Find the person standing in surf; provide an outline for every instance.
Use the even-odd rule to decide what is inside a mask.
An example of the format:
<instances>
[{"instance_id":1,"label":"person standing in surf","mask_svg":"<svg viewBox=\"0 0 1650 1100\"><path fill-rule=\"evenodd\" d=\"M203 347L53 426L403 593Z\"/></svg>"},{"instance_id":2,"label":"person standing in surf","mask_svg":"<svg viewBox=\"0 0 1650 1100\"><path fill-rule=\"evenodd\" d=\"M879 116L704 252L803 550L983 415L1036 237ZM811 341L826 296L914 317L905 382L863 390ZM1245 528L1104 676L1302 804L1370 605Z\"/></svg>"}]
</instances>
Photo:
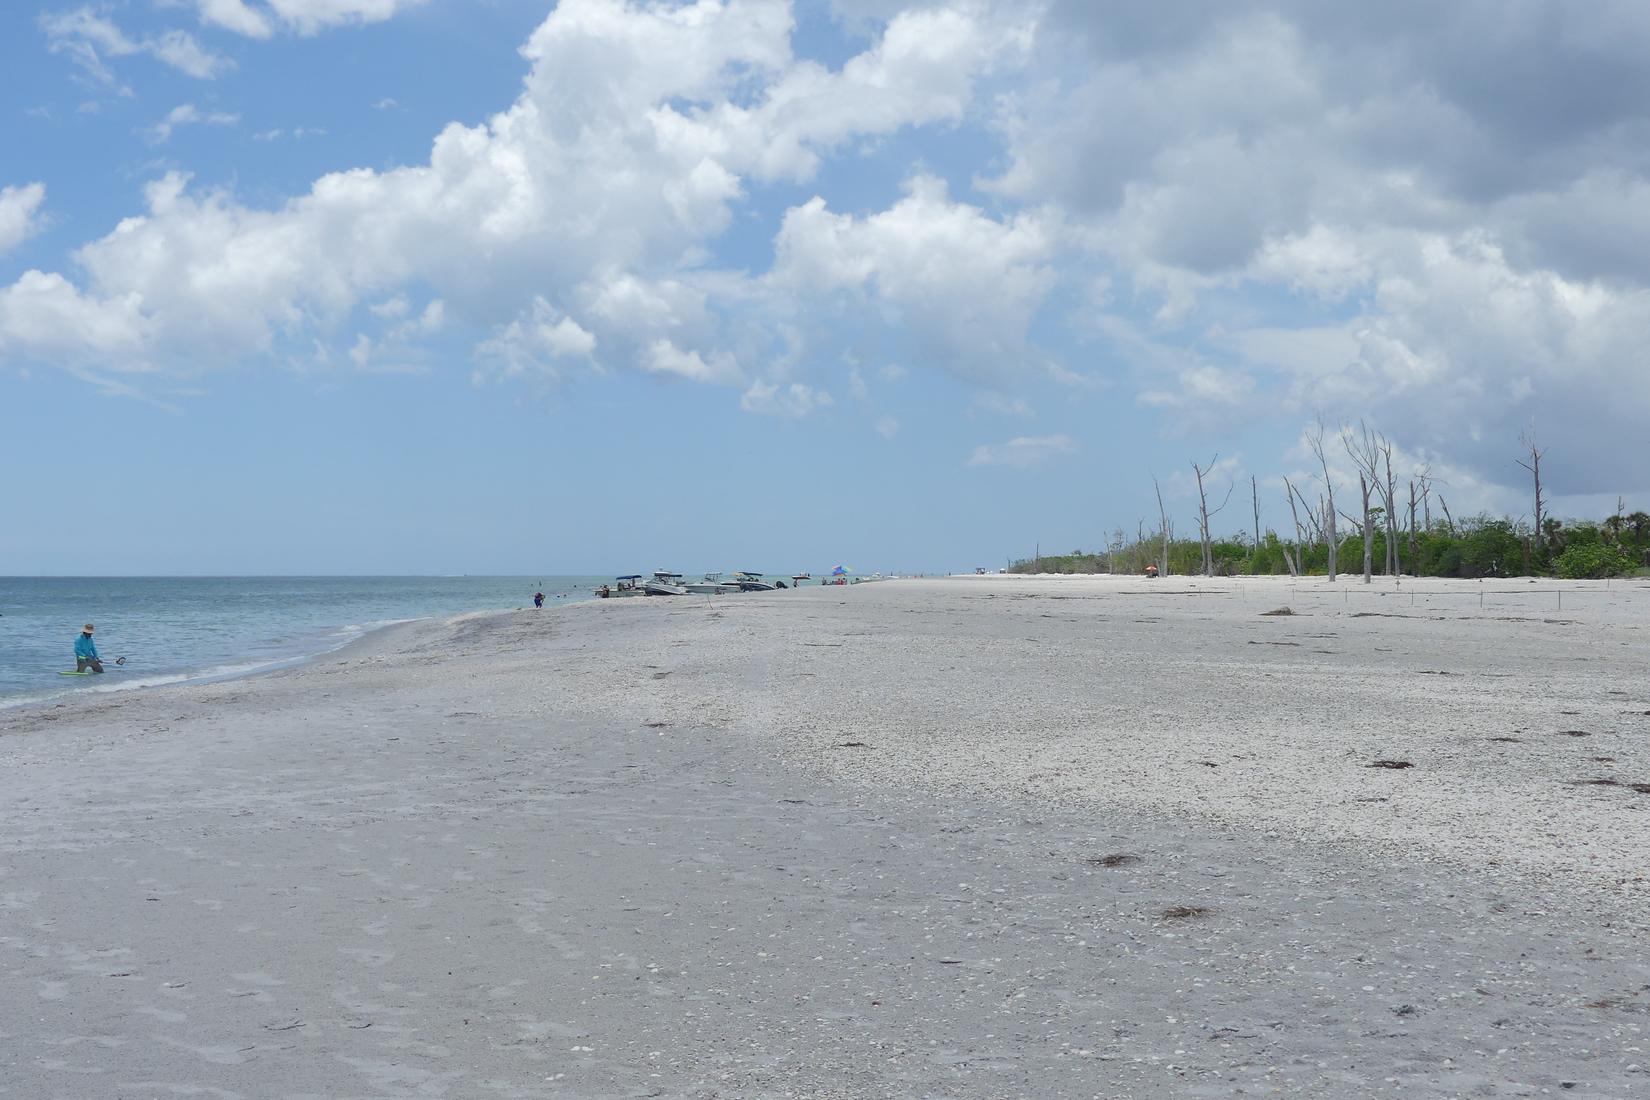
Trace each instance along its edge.
<instances>
[{"instance_id":1,"label":"person standing in surf","mask_svg":"<svg viewBox=\"0 0 1650 1100\"><path fill-rule=\"evenodd\" d=\"M89 670L94 673L103 673L104 669L93 639L94 624L88 622L83 628L82 633L75 638L74 649L76 660L76 671L83 673Z\"/></svg>"}]
</instances>

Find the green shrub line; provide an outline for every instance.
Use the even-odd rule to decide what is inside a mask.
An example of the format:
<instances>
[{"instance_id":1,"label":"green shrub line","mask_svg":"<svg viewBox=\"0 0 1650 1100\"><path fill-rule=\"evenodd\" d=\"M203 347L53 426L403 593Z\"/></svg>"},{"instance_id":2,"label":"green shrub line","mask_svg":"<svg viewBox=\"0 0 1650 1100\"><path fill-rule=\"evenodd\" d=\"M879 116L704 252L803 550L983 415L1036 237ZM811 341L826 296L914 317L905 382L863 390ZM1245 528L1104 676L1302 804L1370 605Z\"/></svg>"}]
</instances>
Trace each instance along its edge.
<instances>
[{"instance_id":1,"label":"green shrub line","mask_svg":"<svg viewBox=\"0 0 1650 1100\"><path fill-rule=\"evenodd\" d=\"M1523 576L1553 576L1569 580L1650 575L1650 514L1636 512L1599 521L1547 519L1538 538L1530 525L1502 517L1480 516L1452 524L1440 520L1424 531L1399 532L1398 547L1402 575L1472 579ZM1148 563L1162 563L1162 540L1151 536L1104 551L1037 556L1012 562L1009 573L1095 574L1143 572ZM1212 542L1215 575L1288 575L1286 552L1297 548L1268 529L1257 546L1247 534ZM1194 575L1202 573L1202 545L1197 539L1174 539L1168 547L1169 574ZM1340 575L1362 576L1362 535L1352 534L1339 541ZM1326 542L1299 547L1302 575L1326 575L1328 559ZM1384 575L1386 532L1377 530L1374 539L1375 574Z\"/></svg>"}]
</instances>

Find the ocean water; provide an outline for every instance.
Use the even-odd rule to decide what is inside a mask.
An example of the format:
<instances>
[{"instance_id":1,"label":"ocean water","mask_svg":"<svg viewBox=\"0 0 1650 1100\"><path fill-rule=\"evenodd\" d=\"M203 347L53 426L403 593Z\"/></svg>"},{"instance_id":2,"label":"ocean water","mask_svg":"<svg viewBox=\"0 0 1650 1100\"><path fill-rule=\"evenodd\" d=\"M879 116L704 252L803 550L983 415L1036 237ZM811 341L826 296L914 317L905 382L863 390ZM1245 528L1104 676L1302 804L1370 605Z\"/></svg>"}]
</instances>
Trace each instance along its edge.
<instances>
[{"instance_id":1,"label":"ocean water","mask_svg":"<svg viewBox=\"0 0 1650 1100\"><path fill-rule=\"evenodd\" d=\"M232 676L274 667L337 648L379 625L435 616L532 606L534 591L546 592L546 607L592 597L595 588L611 577L549 576L516 577L0 578L0 708L83 692L112 691L199 678ZM96 624L96 644L109 672L102 676L64 677L57 673L74 668L73 641L86 621ZM119 655L128 658L123 667L112 664Z\"/></svg>"}]
</instances>

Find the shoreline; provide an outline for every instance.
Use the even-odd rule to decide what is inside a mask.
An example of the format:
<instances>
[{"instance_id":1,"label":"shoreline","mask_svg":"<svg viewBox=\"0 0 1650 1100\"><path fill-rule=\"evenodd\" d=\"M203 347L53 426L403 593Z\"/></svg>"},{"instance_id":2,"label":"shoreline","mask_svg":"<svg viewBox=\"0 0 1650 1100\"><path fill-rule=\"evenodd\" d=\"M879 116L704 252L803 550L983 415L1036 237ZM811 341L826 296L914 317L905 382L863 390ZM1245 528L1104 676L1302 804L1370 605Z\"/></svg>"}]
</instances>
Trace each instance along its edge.
<instances>
[{"instance_id":1,"label":"shoreline","mask_svg":"<svg viewBox=\"0 0 1650 1100\"><path fill-rule=\"evenodd\" d=\"M68 700L172 687L235 681L302 666L341 652L379 632L390 630L397 626L427 620L423 619L392 620L362 625L355 633L335 644L319 650L244 664L160 674L150 678L120 679L106 685L98 682L71 686L56 693L33 696L0 697L0 714L27 710L36 707L55 706Z\"/></svg>"},{"instance_id":2,"label":"shoreline","mask_svg":"<svg viewBox=\"0 0 1650 1100\"><path fill-rule=\"evenodd\" d=\"M71 700L195 685L244 680L306 666L372 641L399 627L477 616L508 615L528 608L485 609L343 625L322 638L344 633L349 635L322 648L240 664L163 673L126 680L124 668L103 675L119 677L109 684L97 682L71 685L56 692L18 696L0 696L0 716L39 707L54 707ZM533 610L539 613L565 608L587 600L580 597Z\"/></svg>"},{"instance_id":3,"label":"shoreline","mask_svg":"<svg viewBox=\"0 0 1650 1100\"><path fill-rule=\"evenodd\" d=\"M11 1030L2 1075L29 1094L159 1094L187 1086L233 1097L352 1095L772 1097L1183 1097L1232 1094L1517 1096L1580 1085L1578 1095L1627 1096L1648 1081L1638 1025L1650 1001L1642 884L1610 886L1609 868L1642 856L1645 794L1567 785L1577 764L1608 753L1624 778L1650 766L1649 699L1605 693L1640 663L1650 591L1552 614L1347 605L1338 591L1278 619L1236 593L983 577L695 600L587 601L551 617L529 610L404 623L299 669L41 712L0 714L0 1001ZM1414 761L1410 770L1369 769L1375 751ZM1488 741L1487 729L1522 726L1518 744Z\"/></svg>"},{"instance_id":4,"label":"shoreline","mask_svg":"<svg viewBox=\"0 0 1650 1100\"><path fill-rule=\"evenodd\" d=\"M0 709L48 703L84 692L122 692L161 685L259 674L321 656L384 624L484 610L502 611L525 606L535 586L546 589L550 607L588 597L590 578L575 576L465 578L371 576L356 577L0 578ZM106 650L106 675L70 678L52 674L75 665L62 659L67 650L49 643L60 628L89 619L98 620L100 649ZM107 661L121 654L131 659L121 668Z\"/></svg>"}]
</instances>

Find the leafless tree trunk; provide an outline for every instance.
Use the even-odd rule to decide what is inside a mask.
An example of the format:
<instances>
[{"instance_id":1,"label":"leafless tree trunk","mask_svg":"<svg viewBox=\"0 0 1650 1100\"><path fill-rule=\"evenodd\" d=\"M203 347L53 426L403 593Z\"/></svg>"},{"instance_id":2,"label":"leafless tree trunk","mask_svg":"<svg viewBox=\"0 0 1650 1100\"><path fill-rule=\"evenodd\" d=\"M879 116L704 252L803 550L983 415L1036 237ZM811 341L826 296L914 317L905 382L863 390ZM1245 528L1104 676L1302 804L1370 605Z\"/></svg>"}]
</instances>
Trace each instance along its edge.
<instances>
[{"instance_id":1,"label":"leafless tree trunk","mask_svg":"<svg viewBox=\"0 0 1650 1100\"><path fill-rule=\"evenodd\" d=\"M1311 544L1315 545L1324 540L1323 530L1321 525L1323 502L1321 495L1316 505L1308 502L1298 487L1290 486L1299 502L1301 508L1305 510L1308 522L1306 529L1310 537Z\"/></svg>"},{"instance_id":2,"label":"leafless tree trunk","mask_svg":"<svg viewBox=\"0 0 1650 1100\"><path fill-rule=\"evenodd\" d=\"M1221 505L1211 511L1208 506L1204 479L1214 468L1219 459L1217 453L1207 467L1200 467L1196 462L1192 463L1197 483L1200 501L1199 514L1199 523L1202 551L1202 571L1204 576L1213 577L1213 568L1210 529L1210 516L1220 513L1229 501L1236 483L1229 485L1227 494Z\"/></svg>"},{"instance_id":3,"label":"leafless tree trunk","mask_svg":"<svg viewBox=\"0 0 1650 1100\"><path fill-rule=\"evenodd\" d=\"M1329 472L1323 443L1325 430L1321 417L1317 423L1317 432L1308 441L1313 452L1320 461L1327 498L1327 504L1324 511L1328 553L1327 558L1327 579L1333 583L1337 578L1338 540L1335 515L1332 480Z\"/></svg>"},{"instance_id":4,"label":"leafless tree trunk","mask_svg":"<svg viewBox=\"0 0 1650 1100\"><path fill-rule=\"evenodd\" d=\"M1382 433L1379 438L1385 469L1384 489L1387 562L1387 573L1396 578L1402 571L1402 559L1399 551L1398 528L1398 512L1395 494L1396 487L1392 466L1392 445Z\"/></svg>"},{"instance_id":5,"label":"leafless tree trunk","mask_svg":"<svg viewBox=\"0 0 1650 1100\"><path fill-rule=\"evenodd\" d=\"M1252 474L1251 479L1252 499L1254 522L1254 549L1258 552L1261 542L1259 520L1258 487L1256 477Z\"/></svg>"},{"instance_id":6,"label":"leafless tree trunk","mask_svg":"<svg viewBox=\"0 0 1650 1100\"><path fill-rule=\"evenodd\" d=\"M1153 482L1160 513L1161 557L1159 568L1160 575L1165 577L1169 576L1169 548L1171 537L1171 529L1164 505L1159 483L1154 475Z\"/></svg>"},{"instance_id":7,"label":"leafless tree trunk","mask_svg":"<svg viewBox=\"0 0 1650 1100\"><path fill-rule=\"evenodd\" d=\"M1444 514L1448 528L1449 533L1452 538L1457 536L1457 529L1447 505L1447 501L1440 492L1439 496L1441 509Z\"/></svg>"},{"instance_id":8,"label":"leafless tree trunk","mask_svg":"<svg viewBox=\"0 0 1650 1100\"><path fill-rule=\"evenodd\" d=\"M1532 474L1534 489L1534 546L1539 546L1544 535L1543 524L1545 500L1542 487L1540 466L1544 451L1539 449L1533 432L1521 435L1521 441L1530 456L1530 462L1519 460L1518 464L1522 466Z\"/></svg>"},{"instance_id":9,"label":"leafless tree trunk","mask_svg":"<svg viewBox=\"0 0 1650 1100\"><path fill-rule=\"evenodd\" d=\"M1412 479L1409 483L1408 547L1411 572L1418 575L1418 564L1419 560L1417 540L1417 530L1416 525L1418 501L1416 480Z\"/></svg>"},{"instance_id":10,"label":"leafless tree trunk","mask_svg":"<svg viewBox=\"0 0 1650 1100\"><path fill-rule=\"evenodd\" d=\"M1371 488L1364 474L1360 473L1360 486L1362 502L1363 566L1363 580L1365 584L1370 584L1372 580L1373 528L1370 505Z\"/></svg>"},{"instance_id":11,"label":"leafless tree trunk","mask_svg":"<svg viewBox=\"0 0 1650 1100\"><path fill-rule=\"evenodd\" d=\"M1316 507L1316 516L1317 528L1326 546L1334 556L1338 561L1340 535L1335 513L1331 504L1324 496L1320 495ZM1330 532L1335 532L1331 542Z\"/></svg>"},{"instance_id":12,"label":"leafless tree trunk","mask_svg":"<svg viewBox=\"0 0 1650 1100\"><path fill-rule=\"evenodd\" d=\"M1328 543L1323 525L1325 505L1323 497L1319 497L1316 504L1308 502L1301 490L1289 483L1286 478L1286 485L1294 495L1305 515L1306 522L1303 526L1296 515L1297 530L1305 532L1299 549L1303 574L1307 564L1306 547L1314 546L1321 542L1325 544L1327 552ZM1294 506L1292 502L1291 506L1293 514Z\"/></svg>"},{"instance_id":13,"label":"leafless tree trunk","mask_svg":"<svg viewBox=\"0 0 1650 1100\"><path fill-rule=\"evenodd\" d=\"M1373 528L1371 512L1371 495L1378 487L1378 470L1381 451L1379 436L1360 419L1358 434L1354 434L1350 428L1343 426L1341 436L1343 444L1359 473L1362 502L1362 530L1364 546L1363 565L1364 583L1371 584L1373 560Z\"/></svg>"},{"instance_id":14,"label":"leafless tree trunk","mask_svg":"<svg viewBox=\"0 0 1650 1100\"><path fill-rule=\"evenodd\" d=\"M1291 511L1295 537L1293 554L1291 554L1289 545L1284 547L1286 564L1292 577L1299 577L1301 573L1302 553L1305 543L1303 530L1296 507L1294 488L1286 476L1285 480L1286 494Z\"/></svg>"}]
</instances>

